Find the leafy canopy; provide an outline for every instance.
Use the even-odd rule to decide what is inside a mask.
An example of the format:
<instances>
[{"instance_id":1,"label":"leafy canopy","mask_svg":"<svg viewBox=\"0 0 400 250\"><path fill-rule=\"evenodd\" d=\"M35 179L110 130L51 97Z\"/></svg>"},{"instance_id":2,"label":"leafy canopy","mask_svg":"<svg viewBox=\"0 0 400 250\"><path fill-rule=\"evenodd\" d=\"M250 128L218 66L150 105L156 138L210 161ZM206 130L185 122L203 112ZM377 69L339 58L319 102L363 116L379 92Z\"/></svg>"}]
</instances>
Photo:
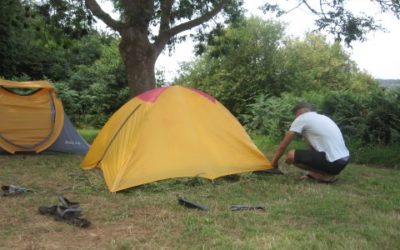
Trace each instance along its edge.
<instances>
[{"instance_id":1,"label":"leafy canopy","mask_svg":"<svg viewBox=\"0 0 400 250\"><path fill-rule=\"evenodd\" d=\"M287 38L284 34L284 27L281 23L270 21L265 21L259 18L253 17L220 31L218 35L209 40L203 54L193 62L184 65L178 83L193 86L206 91L214 96L235 114L244 114L249 111L247 106L255 101L259 95L274 96L280 96L286 92L293 92L299 95L310 90L330 90L349 89L360 91L367 89L375 84L372 78L366 74L359 71L356 65L345 52L339 43L329 44L324 36L310 33L303 40Z\"/></svg>"}]
</instances>

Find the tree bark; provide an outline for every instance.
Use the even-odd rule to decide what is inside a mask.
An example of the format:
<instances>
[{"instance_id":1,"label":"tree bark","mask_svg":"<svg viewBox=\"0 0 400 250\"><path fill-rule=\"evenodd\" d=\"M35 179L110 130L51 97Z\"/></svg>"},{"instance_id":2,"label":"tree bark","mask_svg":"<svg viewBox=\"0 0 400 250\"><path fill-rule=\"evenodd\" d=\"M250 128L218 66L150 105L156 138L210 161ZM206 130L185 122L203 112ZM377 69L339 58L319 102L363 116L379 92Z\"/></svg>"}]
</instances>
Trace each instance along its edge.
<instances>
[{"instance_id":1,"label":"tree bark","mask_svg":"<svg viewBox=\"0 0 400 250\"><path fill-rule=\"evenodd\" d=\"M131 98L153 88L156 86L155 71L155 65L158 55L155 50L153 45L148 41L147 34L142 33L142 34L133 29L128 27L127 29L121 32L121 42L119 48L125 67L126 74Z\"/></svg>"},{"instance_id":2,"label":"tree bark","mask_svg":"<svg viewBox=\"0 0 400 250\"><path fill-rule=\"evenodd\" d=\"M138 95L148 90L155 88L156 84L155 73L155 59L151 56L146 57L140 50L140 46L131 50L122 49L121 52L125 66L130 96L133 97Z\"/></svg>"}]
</instances>

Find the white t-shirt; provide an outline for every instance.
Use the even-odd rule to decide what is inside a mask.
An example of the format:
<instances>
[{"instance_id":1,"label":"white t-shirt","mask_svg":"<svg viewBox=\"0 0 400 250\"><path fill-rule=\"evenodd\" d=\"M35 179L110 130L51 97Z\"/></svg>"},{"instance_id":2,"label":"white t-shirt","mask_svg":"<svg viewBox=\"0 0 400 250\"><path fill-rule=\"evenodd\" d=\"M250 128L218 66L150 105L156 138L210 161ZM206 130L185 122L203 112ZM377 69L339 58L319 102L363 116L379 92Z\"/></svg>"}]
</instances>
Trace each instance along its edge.
<instances>
[{"instance_id":1,"label":"white t-shirt","mask_svg":"<svg viewBox=\"0 0 400 250\"><path fill-rule=\"evenodd\" d=\"M303 135L308 141L314 149L320 152L325 152L328 161L332 162L345 157L349 157L349 151L346 146L341 132L337 125L328 117L324 115L319 114L315 112L306 112L297 117L293 122L289 130Z\"/></svg>"}]
</instances>

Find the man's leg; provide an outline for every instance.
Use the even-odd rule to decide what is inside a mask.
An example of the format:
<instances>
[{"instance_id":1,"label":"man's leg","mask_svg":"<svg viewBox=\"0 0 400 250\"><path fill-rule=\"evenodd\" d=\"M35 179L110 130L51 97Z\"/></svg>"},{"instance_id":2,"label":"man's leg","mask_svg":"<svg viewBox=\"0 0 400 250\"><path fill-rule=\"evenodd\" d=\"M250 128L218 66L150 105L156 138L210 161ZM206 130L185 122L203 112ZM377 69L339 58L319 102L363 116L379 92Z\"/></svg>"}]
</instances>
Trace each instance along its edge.
<instances>
[{"instance_id":1,"label":"man's leg","mask_svg":"<svg viewBox=\"0 0 400 250\"><path fill-rule=\"evenodd\" d=\"M326 182L333 182L337 180L337 176L335 175L328 174L324 173L319 173L315 171L311 171L306 175L309 179L311 176L311 179L315 179L319 181Z\"/></svg>"},{"instance_id":2,"label":"man's leg","mask_svg":"<svg viewBox=\"0 0 400 250\"><path fill-rule=\"evenodd\" d=\"M301 169L308 171L308 173L302 178L306 178L307 176L311 176L311 178L325 182L330 182L335 180L336 179L336 175L334 175L323 172L311 167L304 164L298 163L295 162L295 150L289 150L286 156L285 162L290 165L293 165Z\"/></svg>"}]
</instances>

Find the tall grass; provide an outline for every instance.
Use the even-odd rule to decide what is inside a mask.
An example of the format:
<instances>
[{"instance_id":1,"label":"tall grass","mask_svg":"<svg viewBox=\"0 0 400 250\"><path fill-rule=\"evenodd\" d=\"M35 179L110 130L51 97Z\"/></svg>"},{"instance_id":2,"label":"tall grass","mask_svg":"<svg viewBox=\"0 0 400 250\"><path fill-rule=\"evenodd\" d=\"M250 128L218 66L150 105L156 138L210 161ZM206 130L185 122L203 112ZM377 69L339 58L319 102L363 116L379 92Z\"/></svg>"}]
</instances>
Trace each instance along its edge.
<instances>
[{"instance_id":1,"label":"tall grass","mask_svg":"<svg viewBox=\"0 0 400 250\"><path fill-rule=\"evenodd\" d=\"M392 168L396 169L400 169L400 145L395 144L387 145L375 145L371 144L363 145L359 143L350 142L349 147L352 153L352 161L357 163L364 164L368 164L372 165Z\"/></svg>"}]
</instances>

